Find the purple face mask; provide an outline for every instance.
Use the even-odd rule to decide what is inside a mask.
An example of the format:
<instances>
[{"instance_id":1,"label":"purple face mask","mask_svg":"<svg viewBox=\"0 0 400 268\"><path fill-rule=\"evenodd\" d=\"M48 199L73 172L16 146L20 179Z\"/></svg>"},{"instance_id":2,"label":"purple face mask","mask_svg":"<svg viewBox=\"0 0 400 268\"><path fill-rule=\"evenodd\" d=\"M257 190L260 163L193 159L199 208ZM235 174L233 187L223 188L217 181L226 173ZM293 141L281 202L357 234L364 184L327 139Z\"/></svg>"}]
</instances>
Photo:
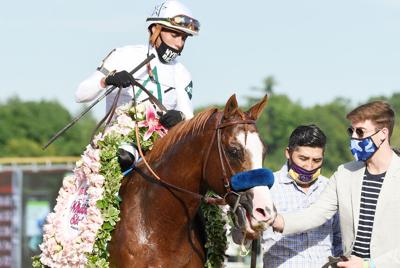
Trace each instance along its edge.
<instances>
[{"instance_id":1,"label":"purple face mask","mask_svg":"<svg viewBox=\"0 0 400 268\"><path fill-rule=\"evenodd\" d=\"M310 171L304 169L297 165L292 161L289 162L291 162L289 166L290 167L289 171L289 175L297 182L301 184L307 184L317 179L320 174L320 171L321 167L319 167Z\"/></svg>"}]
</instances>

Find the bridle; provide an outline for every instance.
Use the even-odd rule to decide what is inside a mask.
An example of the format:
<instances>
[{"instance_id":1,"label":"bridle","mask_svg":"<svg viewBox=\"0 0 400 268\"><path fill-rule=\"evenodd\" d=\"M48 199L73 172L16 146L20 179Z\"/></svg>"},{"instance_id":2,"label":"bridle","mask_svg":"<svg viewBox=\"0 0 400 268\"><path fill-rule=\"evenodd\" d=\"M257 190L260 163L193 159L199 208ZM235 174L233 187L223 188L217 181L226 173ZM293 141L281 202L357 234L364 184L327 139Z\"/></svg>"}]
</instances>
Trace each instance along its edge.
<instances>
[{"instance_id":1,"label":"bridle","mask_svg":"<svg viewBox=\"0 0 400 268\"><path fill-rule=\"evenodd\" d=\"M211 150L216 138L217 142L218 154L222 172L222 179L223 185L225 189L225 193L222 199L223 199L226 204L226 197L231 194L233 194L237 197L235 205L232 209L234 213L238 205L239 199L239 194L232 190L230 181L230 177L228 177L227 168L232 177L235 173L232 168L226 155L226 153L222 145L222 138L221 133L223 128L234 125L243 124L256 124L256 121L251 119L237 119L233 120L223 121L224 117L222 113L217 115L217 124L215 128L215 132L214 132L209 146L207 150L202 170L202 180L204 181L206 177L206 168L209 161L209 157Z\"/></svg>"},{"instance_id":2,"label":"bridle","mask_svg":"<svg viewBox=\"0 0 400 268\"><path fill-rule=\"evenodd\" d=\"M230 164L225 151L222 144L221 130L226 127L239 124L256 124L256 121L251 119L240 119L230 120L223 122L223 113L217 120L218 124L214 133L209 147L206 155L202 171L202 181L206 178L205 174L211 149L215 139L217 136L217 143L219 160L221 165L223 185L225 189L225 193L222 199L226 205L226 198L232 194L235 199L234 204L231 208L231 212L235 213L237 208L238 208L241 196L240 194L232 190L230 180L227 174L226 168L224 162L226 164L232 177L235 174ZM252 242L251 267L256 267L257 251L257 240Z\"/></svg>"}]
</instances>

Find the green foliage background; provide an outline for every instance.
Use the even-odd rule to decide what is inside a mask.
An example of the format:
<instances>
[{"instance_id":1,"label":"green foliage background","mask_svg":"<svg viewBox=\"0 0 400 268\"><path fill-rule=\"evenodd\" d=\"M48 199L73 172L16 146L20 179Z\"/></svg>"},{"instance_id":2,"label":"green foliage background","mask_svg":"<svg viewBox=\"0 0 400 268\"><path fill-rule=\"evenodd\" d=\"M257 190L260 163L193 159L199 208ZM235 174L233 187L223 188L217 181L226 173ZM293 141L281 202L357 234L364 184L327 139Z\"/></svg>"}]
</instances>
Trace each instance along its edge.
<instances>
[{"instance_id":1,"label":"green foliage background","mask_svg":"<svg viewBox=\"0 0 400 268\"><path fill-rule=\"evenodd\" d=\"M323 174L327 176L331 175L339 164L353 160L348 148L349 142L346 132L348 125L345 116L350 110L362 103L351 103L349 99L337 98L326 104L306 107L299 102L294 101L284 94L278 94L274 93L275 79L270 76L265 79L260 87L252 88L253 97L248 97L246 103L239 103L245 110L266 94L270 96L268 104L257 124L263 140L267 146L267 156L263 165L274 170L278 169L285 163L284 152L290 134L295 127L302 124L317 124L327 135L328 140L323 169ZM88 143L96 122L93 116L89 113L55 142L46 151L41 148L54 134L72 120L73 117L70 112L56 101L23 101L16 97L14 97L4 102L0 102L0 157L56 156L80 156ZM398 114L400 110L400 93L395 93L390 96L373 96L368 100L382 99L388 101ZM400 126L399 117L397 117L395 129L391 141L392 147L400 147L400 141L399 130ZM200 111L207 107L201 107L196 110ZM221 103L226 100L219 100Z\"/></svg>"},{"instance_id":2,"label":"green foliage background","mask_svg":"<svg viewBox=\"0 0 400 268\"><path fill-rule=\"evenodd\" d=\"M8 99L5 103L0 103L0 157L26 157L49 156L78 156L82 154L89 141L95 126L96 121L90 113L77 123L44 151L42 147L54 134L70 122L73 118L69 111L56 101L23 101L16 97Z\"/></svg>"},{"instance_id":3,"label":"green foliage background","mask_svg":"<svg viewBox=\"0 0 400 268\"><path fill-rule=\"evenodd\" d=\"M275 79L270 76L265 79L261 87L253 88L253 91L257 97L248 97L243 109L247 109L260 100L263 95L268 94L269 98L267 106L263 112L257 123L258 128L262 138L267 147L267 155L264 161L264 166L270 168L274 171L280 169L285 162L284 151L287 145L288 139L292 131L298 126L304 124L315 124L323 130L327 137L327 144L324 163L322 171L323 175L330 177L340 164L353 160L352 156L349 149L349 139L346 131L349 125L345 117L347 113L357 106L366 102L379 99L388 101L392 106L397 114L395 128L391 140L392 147L398 148L400 144L399 127L400 129L400 93L396 93L391 96L375 96L366 101L352 104L350 100L343 98L335 98L330 102L323 105L316 105L309 107L305 107L301 103L291 100L287 95L274 93Z\"/></svg>"}]
</instances>

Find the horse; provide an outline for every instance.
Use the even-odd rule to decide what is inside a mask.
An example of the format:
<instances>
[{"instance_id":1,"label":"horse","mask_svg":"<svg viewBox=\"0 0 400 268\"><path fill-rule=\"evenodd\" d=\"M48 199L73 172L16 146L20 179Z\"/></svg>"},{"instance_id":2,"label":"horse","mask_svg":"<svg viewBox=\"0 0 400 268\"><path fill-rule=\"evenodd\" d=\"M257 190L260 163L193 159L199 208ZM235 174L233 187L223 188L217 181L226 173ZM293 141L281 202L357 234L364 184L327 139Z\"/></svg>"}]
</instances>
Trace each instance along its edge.
<instances>
[{"instance_id":1,"label":"horse","mask_svg":"<svg viewBox=\"0 0 400 268\"><path fill-rule=\"evenodd\" d=\"M201 112L191 119L182 122L170 129L167 135L155 142L153 148L145 156L148 163L162 181L155 180L142 161L137 164L137 169L123 179L120 190L122 201L120 208L120 220L116 226L109 244L110 267L204 267L205 255L204 245L199 233L198 226L192 226L192 219L196 216L200 201L198 197L205 194L208 189L223 197L228 204L233 206L236 200L230 186L229 178L239 172L261 168L266 149L258 133L255 123L267 103L267 95L245 113L239 107L234 94L228 100L223 110L209 109ZM245 228L249 237L258 238L260 234L260 226L267 226L276 217L268 186L257 186L243 192L250 198L251 204L240 208L246 207Z\"/></svg>"}]
</instances>

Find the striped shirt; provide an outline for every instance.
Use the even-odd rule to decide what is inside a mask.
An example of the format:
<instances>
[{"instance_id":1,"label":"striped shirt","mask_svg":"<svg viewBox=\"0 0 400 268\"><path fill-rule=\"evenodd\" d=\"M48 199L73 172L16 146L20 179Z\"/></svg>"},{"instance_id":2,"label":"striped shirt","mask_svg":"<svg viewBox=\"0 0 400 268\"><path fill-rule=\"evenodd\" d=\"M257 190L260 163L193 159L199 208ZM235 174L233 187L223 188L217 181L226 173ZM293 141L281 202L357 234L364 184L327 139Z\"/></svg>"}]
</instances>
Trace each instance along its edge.
<instances>
[{"instance_id":1,"label":"striped shirt","mask_svg":"<svg viewBox=\"0 0 400 268\"><path fill-rule=\"evenodd\" d=\"M379 195L384 179L385 173L376 175L370 174L366 168L362 184L359 222L352 254L365 259L370 259L370 243L373 226L376 207Z\"/></svg>"},{"instance_id":2,"label":"striped shirt","mask_svg":"<svg viewBox=\"0 0 400 268\"><path fill-rule=\"evenodd\" d=\"M342 252L341 238L338 215L336 213L334 217L326 221L323 225L305 232L285 236L280 233L273 232L271 227L265 231L262 238L263 262L265 268L287 268L291 267L296 268L319 268L327 262L329 256L340 256ZM329 180L323 176L319 176L317 180L313 183L307 191L298 186L288 174L287 165L284 165L280 171L274 173L275 182L271 189L272 198L279 213L284 213L298 211L302 210L317 202L320 195L328 184Z\"/></svg>"}]
</instances>

